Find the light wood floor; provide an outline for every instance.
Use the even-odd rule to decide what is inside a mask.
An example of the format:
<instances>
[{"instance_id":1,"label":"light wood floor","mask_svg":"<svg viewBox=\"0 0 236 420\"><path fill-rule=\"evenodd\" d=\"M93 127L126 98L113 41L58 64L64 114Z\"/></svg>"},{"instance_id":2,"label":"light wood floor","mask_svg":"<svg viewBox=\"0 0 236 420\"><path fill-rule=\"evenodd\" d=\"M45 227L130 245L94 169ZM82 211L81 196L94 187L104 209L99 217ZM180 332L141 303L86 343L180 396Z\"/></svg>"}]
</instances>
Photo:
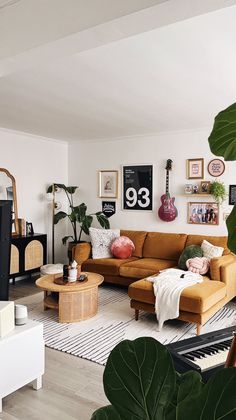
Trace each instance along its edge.
<instances>
[{"instance_id":1,"label":"light wood floor","mask_svg":"<svg viewBox=\"0 0 236 420\"><path fill-rule=\"evenodd\" d=\"M93 412L98 408L109 403L106 398L103 390L102 379L104 368L98 364L57 351L46 348L46 371L43 380L43 390L35 391L28 385L13 393L3 399L3 412L0 419L7 420L70 420L74 419L79 420L89 420ZM23 297L34 293L38 291L33 281L27 280L10 286L10 298L12 299Z\"/></svg>"}]
</instances>

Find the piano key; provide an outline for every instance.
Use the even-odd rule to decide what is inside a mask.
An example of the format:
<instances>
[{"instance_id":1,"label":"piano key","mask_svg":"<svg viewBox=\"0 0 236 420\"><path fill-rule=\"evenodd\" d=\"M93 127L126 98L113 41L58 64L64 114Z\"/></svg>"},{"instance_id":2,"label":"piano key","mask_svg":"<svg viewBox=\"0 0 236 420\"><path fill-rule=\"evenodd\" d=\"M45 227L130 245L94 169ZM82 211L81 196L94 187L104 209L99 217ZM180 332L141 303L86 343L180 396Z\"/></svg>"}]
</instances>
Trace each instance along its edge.
<instances>
[{"instance_id":1,"label":"piano key","mask_svg":"<svg viewBox=\"0 0 236 420\"><path fill-rule=\"evenodd\" d=\"M222 350L215 354L209 355L208 354L206 358L199 359L195 359L194 362L194 363L200 367L202 371L225 363L228 355L229 349L225 350Z\"/></svg>"}]
</instances>

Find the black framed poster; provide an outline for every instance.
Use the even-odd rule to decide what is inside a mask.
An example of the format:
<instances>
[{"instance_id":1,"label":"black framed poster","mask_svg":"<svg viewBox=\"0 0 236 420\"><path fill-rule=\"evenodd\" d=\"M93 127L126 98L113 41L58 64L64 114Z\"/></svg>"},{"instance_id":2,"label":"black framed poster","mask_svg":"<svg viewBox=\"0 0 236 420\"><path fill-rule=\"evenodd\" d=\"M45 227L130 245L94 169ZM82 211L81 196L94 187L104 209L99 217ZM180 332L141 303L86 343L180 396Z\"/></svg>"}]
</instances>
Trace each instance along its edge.
<instances>
[{"instance_id":1,"label":"black framed poster","mask_svg":"<svg viewBox=\"0 0 236 420\"><path fill-rule=\"evenodd\" d=\"M147 210L151 211L153 208L153 165L123 165L123 210Z\"/></svg>"},{"instance_id":2,"label":"black framed poster","mask_svg":"<svg viewBox=\"0 0 236 420\"><path fill-rule=\"evenodd\" d=\"M236 202L236 185L229 185L229 205L234 205Z\"/></svg>"}]
</instances>

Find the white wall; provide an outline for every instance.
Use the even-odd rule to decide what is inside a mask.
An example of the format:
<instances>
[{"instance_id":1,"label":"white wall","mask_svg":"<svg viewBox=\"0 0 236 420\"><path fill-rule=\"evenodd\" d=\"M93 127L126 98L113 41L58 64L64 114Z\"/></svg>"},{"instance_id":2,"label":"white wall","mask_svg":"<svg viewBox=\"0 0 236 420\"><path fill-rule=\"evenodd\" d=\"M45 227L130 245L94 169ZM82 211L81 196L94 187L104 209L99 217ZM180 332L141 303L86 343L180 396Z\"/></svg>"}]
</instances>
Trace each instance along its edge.
<instances>
[{"instance_id":1,"label":"white wall","mask_svg":"<svg viewBox=\"0 0 236 420\"><path fill-rule=\"evenodd\" d=\"M51 257L51 201L49 201L46 192L47 186L55 182L68 184L68 145L64 143L53 141L30 135L3 129L0 129L0 166L9 170L11 174L15 177L16 183L18 207L18 217L24 219L33 223L34 231L38 233L44 233L48 234L48 246L49 262ZM59 225L55 227L56 233L56 261L64 260L66 248L61 245L61 239L66 233L66 224L63 220Z\"/></svg>"},{"instance_id":2,"label":"white wall","mask_svg":"<svg viewBox=\"0 0 236 420\"><path fill-rule=\"evenodd\" d=\"M227 205L227 201L220 207L220 222L219 226L192 225L187 223L187 201L205 201L198 198L189 198L182 195L185 183L193 183L186 179L186 159L203 157L205 162L205 180L215 180L207 173L207 164L214 157L211 153L208 144L210 130L176 132L144 137L125 138L109 142L81 142L69 145L69 183L79 185L79 202L85 201L88 206L88 210L92 212L100 210L102 199L98 198L98 171L102 169L119 169L119 196L117 200L117 213L110 220L112 228L145 229L151 231L183 232L201 234L223 235L227 232L223 217L223 213L230 211L232 207ZM143 163L154 164L154 212L140 211L121 211L121 164L141 164ZM167 223L160 220L156 214L160 204L160 196L165 192L165 165L168 158L173 159L173 169L170 175L170 189L171 195L176 197L176 206L180 215L175 221ZM219 178L227 184L236 184L236 162L226 162L226 172ZM208 197L207 201L211 201Z\"/></svg>"}]
</instances>

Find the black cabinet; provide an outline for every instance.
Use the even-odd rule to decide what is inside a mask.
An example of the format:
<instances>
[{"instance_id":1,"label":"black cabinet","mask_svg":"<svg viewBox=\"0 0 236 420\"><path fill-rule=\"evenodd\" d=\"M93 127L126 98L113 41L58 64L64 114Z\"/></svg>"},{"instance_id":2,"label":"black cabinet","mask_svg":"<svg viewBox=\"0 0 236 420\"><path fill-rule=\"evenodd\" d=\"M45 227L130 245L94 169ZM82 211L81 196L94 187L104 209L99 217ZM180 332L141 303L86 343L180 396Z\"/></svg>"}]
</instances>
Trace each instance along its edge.
<instances>
[{"instance_id":1,"label":"black cabinet","mask_svg":"<svg viewBox=\"0 0 236 420\"><path fill-rule=\"evenodd\" d=\"M23 236L18 235L12 236L11 241L11 255L10 274L10 278L14 279L19 276L30 275L31 273L38 272L41 266L47 263L47 235L43 234L35 233L36 234Z\"/></svg>"}]
</instances>

